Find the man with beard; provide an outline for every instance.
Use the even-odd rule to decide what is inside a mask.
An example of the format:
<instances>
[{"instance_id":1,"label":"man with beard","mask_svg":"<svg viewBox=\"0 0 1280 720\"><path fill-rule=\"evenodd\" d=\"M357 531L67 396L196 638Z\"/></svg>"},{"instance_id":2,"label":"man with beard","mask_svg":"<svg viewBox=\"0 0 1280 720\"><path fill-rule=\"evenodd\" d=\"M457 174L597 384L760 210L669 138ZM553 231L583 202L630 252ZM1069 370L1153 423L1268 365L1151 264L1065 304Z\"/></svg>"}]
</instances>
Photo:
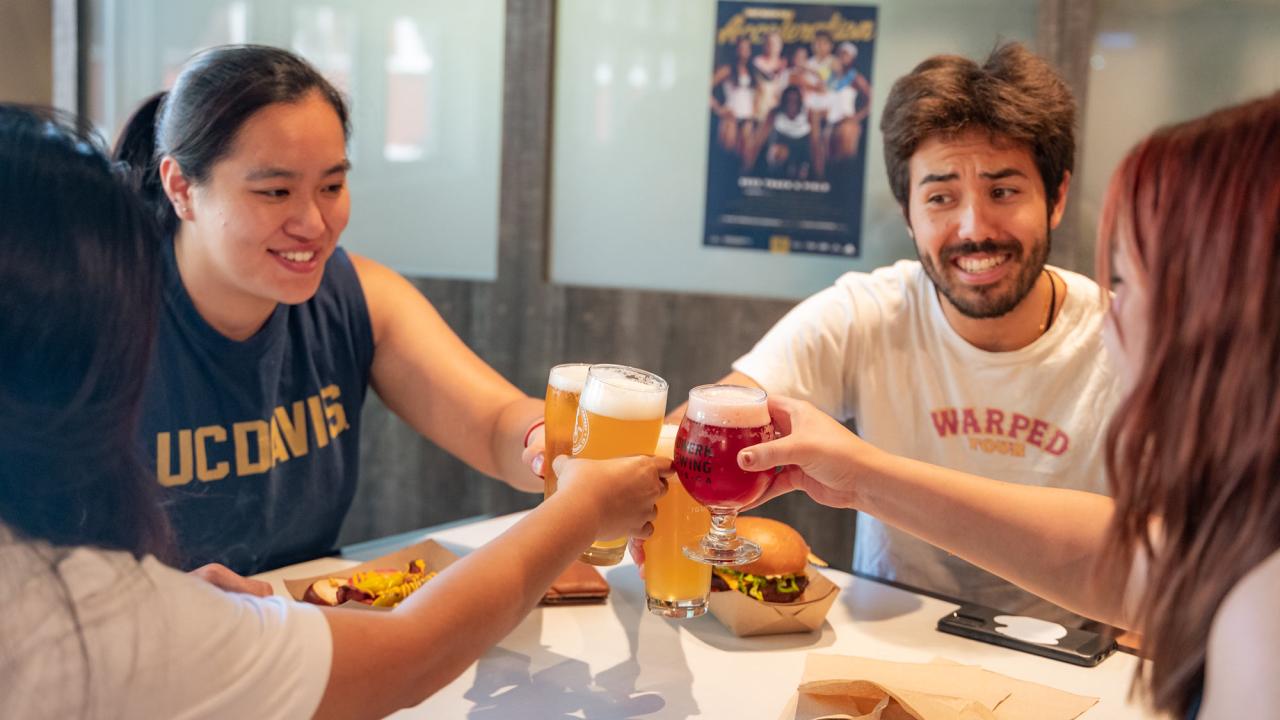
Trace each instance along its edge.
<instances>
[{"instance_id":1,"label":"man with beard","mask_svg":"<svg viewBox=\"0 0 1280 720\"><path fill-rule=\"evenodd\" d=\"M893 86L881 121L889 180L920 258L865 273L851 273L791 310L750 352L738 360L724 382L761 386L769 392L805 399L838 419L854 421L861 436L887 451L1005 481L1103 492L1105 486L1102 448L1107 419L1117 399L1116 374L1100 339L1106 308L1098 285L1080 274L1047 266L1051 232L1061 221L1072 171L1074 103L1068 88L1046 63L1016 43L997 48L982 66L959 56L938 56L926 60ZM1068 621L1073 616L955 557L864 515L857 517L854 572L1009 611Z\"/></svg>"}]
</instances>

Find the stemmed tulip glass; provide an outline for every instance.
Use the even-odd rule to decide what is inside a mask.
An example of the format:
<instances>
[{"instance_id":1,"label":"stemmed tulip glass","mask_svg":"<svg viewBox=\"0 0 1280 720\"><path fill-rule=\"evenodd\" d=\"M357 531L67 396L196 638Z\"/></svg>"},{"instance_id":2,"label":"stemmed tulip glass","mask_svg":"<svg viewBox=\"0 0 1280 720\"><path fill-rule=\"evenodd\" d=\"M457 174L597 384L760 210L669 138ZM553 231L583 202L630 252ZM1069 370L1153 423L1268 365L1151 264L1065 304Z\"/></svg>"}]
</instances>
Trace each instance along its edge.
<instances>
[{"instance_id":1,"label":"stemmed tulip glass","mask_svg":"<svg viewBox=\"0 0 1280 720\"><path fill-rule=\"evenodd\" d=\"M771 484L773 473L769 471L748 471L740 469L737 459L738 452L744 448L773 439L774 433L765 392L759 389L733 385L703 385L691 389L686 413L676 437L674 465L683 486L694 500L707 507L711 516L711 528L696 546L685 546L684 553L692 559L712 565L727 566L746 564L760 558L761 551L758 545L737 536L735 526L737 512L761 497Z\"/></svg>"}]
</instances>

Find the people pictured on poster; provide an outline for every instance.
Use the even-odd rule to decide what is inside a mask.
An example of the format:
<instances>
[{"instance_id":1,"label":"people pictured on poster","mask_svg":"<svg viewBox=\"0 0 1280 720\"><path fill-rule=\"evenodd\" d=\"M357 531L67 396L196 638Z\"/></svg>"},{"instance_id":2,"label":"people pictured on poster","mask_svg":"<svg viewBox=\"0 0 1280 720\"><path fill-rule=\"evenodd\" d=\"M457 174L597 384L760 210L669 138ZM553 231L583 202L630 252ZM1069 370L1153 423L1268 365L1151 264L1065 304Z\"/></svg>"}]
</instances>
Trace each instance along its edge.
<instances>
[{"instance_id":1,"label":"people pictured on poster","mask_svg":"<svg viewBox=\"0 0 1280 720\"><path fill-rule=\"evenodd\" d=\"M770 128L766 153L766 163L769 176L805 179L810 178L813 134L809 115L804 106L801 87L789 84L783 91L781 101L770 113L766 125Z\"/></svg>"},{"instance_id":2,"label":"people pictured on poster","mask_svg":"<svg viewBox=\"0 0 1280 720\"><path fill-rule=\"evenodd\" d=\"M782 90L786 84L786 71L789 63L783 55L783 39L777 31L766 34L762 51L752 58L752 68L757 72L760 82L760 90L759 115L762 117L774 109L778 104Z\"/></svg>"},{"instance_id":3,"label":"people pictured on poster","mask_svg":"<svg viewBox=\"0 0 1280 720\"><path fill-rule=\"evenodd\" d=\"M733 45L734 52L729 61L717 68L713 76L711 106L717 119L718 139L723 149L740 156L744 156L744 139L754 134L758 84L757 77L751 66L752 45L748 39L742 38Z\"/></svg>"},{"instance_id":4,"label":"people pictured on poster","mask_svg":"<svg viewBox=\"0 0 1280 720\"><path fill-rule=\"evenodd\" d=\"M861 219L865 123L870 113L872 88L869 80L877 10L871 7L721 1L718 7L716 62L711 85L711 128L705 245L857 256Z\"/></svg>"}]
</instances>

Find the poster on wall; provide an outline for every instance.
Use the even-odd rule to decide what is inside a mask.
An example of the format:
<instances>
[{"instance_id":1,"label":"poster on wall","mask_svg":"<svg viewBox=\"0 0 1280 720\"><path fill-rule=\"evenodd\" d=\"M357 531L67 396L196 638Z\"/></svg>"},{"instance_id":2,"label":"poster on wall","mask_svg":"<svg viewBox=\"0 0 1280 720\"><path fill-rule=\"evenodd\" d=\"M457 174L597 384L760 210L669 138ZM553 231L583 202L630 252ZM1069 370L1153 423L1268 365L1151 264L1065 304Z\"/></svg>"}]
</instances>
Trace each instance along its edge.
<instances>
[{"instance_id":1,"label":"poster on wall","mask_svg":"<svg viewBox=\"0 0 1280 720\"><path fill-rule=\"evenodd\" d=\"M786 253L859 257L868 117L872 90L870 85L877 18L875 6L722 1L718 2L710 101L710 129L704 245Z\"/></svg>"}]
</instances>

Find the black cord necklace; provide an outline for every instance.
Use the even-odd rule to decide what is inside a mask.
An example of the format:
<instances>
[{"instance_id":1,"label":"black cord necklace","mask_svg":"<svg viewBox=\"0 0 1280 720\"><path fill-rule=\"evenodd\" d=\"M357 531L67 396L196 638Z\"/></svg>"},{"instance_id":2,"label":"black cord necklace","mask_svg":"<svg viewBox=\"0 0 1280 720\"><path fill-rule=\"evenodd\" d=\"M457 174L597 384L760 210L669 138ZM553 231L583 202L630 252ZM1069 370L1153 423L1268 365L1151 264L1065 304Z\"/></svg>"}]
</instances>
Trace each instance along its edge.
<instances>
[{"instance_id":1,"label":"black cord necklace","mask_svg":"<svg viewBox=\"0 0 1280 720\"><path fill-rule=\"evenodd\" d=\"M1041 335L1047 333L1053 323L1055 318L1056 302L1056 284L1052 272L1047 270L1043 270L1048 276L1051 287L1051 297L1047 316L1044 323L1041 326Z\"/></svg>"}]
</instances>

